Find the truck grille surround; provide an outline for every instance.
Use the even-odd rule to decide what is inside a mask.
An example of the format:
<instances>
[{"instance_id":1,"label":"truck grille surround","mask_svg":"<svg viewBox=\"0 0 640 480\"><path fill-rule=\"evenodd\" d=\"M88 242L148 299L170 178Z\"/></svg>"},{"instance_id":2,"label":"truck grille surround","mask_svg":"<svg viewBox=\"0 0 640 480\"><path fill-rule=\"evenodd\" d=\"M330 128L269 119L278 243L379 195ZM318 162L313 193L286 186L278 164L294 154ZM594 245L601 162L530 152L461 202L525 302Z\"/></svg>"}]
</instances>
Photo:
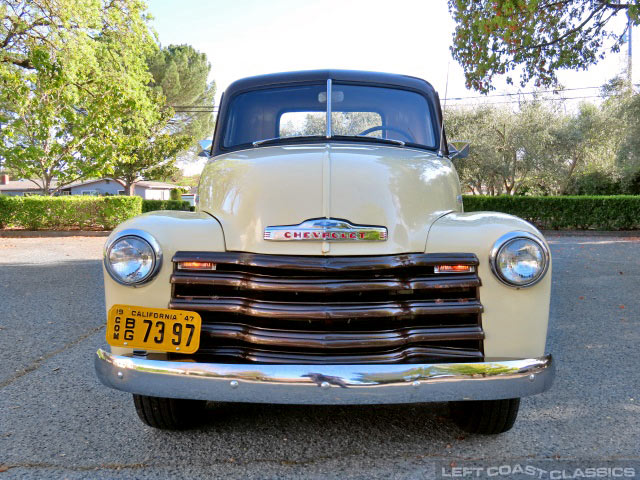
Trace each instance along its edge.
<instances>
[{"instance_id":1,"label":"truck grille surround","mask_svg":"<svg viewBox=\"0 0 640 480\"><path fill-rule=\"evenodd\" d=\"M272 255L229 252L177 252L173 259L171 308L198 312L203 319L200 348L192 357L195 361L223 363L335 364L458 362L483 361L483 333L481 323L482 306L479 299L480 280L477 273L434 273L435 265L479 265L476 255L463 253L325 257ZM216 270L191 271L179 269L180 262L212 262ZM172 358L186 358L173 353Z\"/></svg>"}]
</instances>

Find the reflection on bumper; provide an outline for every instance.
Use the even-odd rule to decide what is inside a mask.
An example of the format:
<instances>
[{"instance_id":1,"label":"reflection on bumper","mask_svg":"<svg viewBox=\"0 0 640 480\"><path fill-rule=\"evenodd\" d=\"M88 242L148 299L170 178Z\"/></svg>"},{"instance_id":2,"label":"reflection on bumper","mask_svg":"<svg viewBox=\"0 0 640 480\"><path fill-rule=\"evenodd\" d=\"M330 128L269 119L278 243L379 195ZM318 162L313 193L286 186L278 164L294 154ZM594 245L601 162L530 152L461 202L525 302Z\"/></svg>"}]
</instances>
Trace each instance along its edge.
<instances>
[{"instance_id":1,"label":"reflection on bumper","mask_svg":"<svg viewBox=\"0 0 640 480\"><path fill-rule=\"evenodd\" d=\"M107 386L124 391L151 396L233 402L296 404L365 404L404 403L515 398L540 393L550 388L556 371L551 355L529 359L511 359L472 363L422 364L308 365L234 364L195 363L153 360L144 358L114 355L100 348L95 359L96 375Z\"/></svg>"}]
</instances>

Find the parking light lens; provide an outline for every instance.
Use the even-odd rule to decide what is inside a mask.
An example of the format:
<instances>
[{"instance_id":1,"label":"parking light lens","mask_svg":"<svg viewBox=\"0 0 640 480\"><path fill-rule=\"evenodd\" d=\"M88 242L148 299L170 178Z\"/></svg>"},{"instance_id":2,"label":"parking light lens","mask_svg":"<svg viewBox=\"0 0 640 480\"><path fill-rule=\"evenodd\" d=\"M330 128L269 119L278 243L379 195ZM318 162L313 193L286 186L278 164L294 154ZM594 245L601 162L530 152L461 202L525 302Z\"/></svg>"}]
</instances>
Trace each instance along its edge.
<instances>
[{"instance_id":1,"label":"parking light lens","mask_svg":"<svg viewBox=\"0 0 640 480\"><path fill-rule=\"evenodd\" d=\"M438 265L434 267L434 273L470 273L475 271L474 266L468 265Z\"/></svg>"},{"instance_id":2,"label":"parking light lens","mask_svg":"<svg viewBox=\"0 0 640 480\"><path fill-rule=\"evenodd\" d=\"M178 268L181 270L216 270L216 264L211 262L191 261L178 262Z\"/></svg>"}]
</instances>

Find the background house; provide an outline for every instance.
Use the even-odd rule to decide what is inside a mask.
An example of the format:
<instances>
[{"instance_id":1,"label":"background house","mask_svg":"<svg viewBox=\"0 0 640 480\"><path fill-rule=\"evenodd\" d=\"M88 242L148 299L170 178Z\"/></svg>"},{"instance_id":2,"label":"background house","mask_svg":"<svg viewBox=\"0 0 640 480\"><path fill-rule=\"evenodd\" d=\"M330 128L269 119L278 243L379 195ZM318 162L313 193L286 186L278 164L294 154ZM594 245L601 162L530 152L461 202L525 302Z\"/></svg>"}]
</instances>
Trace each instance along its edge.
<instances>
[{"instance_id":1,"label":"background house","mask_svg":"<svg viewBox=\"0 0 640 480\"><path fill-rule=\"evenodd\" d=\"M29 180L11 180L8 174L0 174L0 194L5 195L19 196L28 195L37 195L42 193L42 187L40 182L36 181L36 183Z\"/></svg>"},{"instance_id":2,"label":"background house","mask_svg":"<svg viewBox=\"0 0 640 480\"><path fill-rule=\"evenodd\" d=\"M102 179L98 179L72 183L64 187L60 191L59 195L124 195L125 184L119 180L108 178ZM26 195L35 195L42 194L42 189L41 182L28 180L10 180L8 175L4 174L0 176L0 194L21 196ZM161 200L170 200L170 190L177 187L175 185L163 182L149 181L143 180L136 183L134 189L136 195L144 199ZM51 187L55 189L57 185L53 180Z\"/></svg>"}]
</instances>

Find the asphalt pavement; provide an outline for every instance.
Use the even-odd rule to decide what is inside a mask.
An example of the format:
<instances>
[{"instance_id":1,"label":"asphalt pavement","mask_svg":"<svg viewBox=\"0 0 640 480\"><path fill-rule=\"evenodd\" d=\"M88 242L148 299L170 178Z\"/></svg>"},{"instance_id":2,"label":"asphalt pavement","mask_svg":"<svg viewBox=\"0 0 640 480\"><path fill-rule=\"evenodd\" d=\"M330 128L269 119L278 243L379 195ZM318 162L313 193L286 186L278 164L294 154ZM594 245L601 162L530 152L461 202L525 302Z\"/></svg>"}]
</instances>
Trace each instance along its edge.
<instances>
[{"instance_id":1,"label":"asphalt pavement","mask_svg":"<svg viewBox=\"0 0 640 480\"><path fill-rule=\"evenodd\" d=\"M0 480L12 478L377 478L522 478L577 478L591 469L602 478L640 476L640 236L549 235L553 257L553 287L548 349L557 361L557 376L553 388L544 394L523 399L518 419L512 431L493 437L466 435L447 418L447 404L425 404L405 406L301 406L210 404L201 428L185 432L163 432L144 426L136 416L130 395L106 388L96 380L92 360L97 348L104 345L105 312L100 261L103 237L0 238Z\"/></svg>"}]
</instances>

